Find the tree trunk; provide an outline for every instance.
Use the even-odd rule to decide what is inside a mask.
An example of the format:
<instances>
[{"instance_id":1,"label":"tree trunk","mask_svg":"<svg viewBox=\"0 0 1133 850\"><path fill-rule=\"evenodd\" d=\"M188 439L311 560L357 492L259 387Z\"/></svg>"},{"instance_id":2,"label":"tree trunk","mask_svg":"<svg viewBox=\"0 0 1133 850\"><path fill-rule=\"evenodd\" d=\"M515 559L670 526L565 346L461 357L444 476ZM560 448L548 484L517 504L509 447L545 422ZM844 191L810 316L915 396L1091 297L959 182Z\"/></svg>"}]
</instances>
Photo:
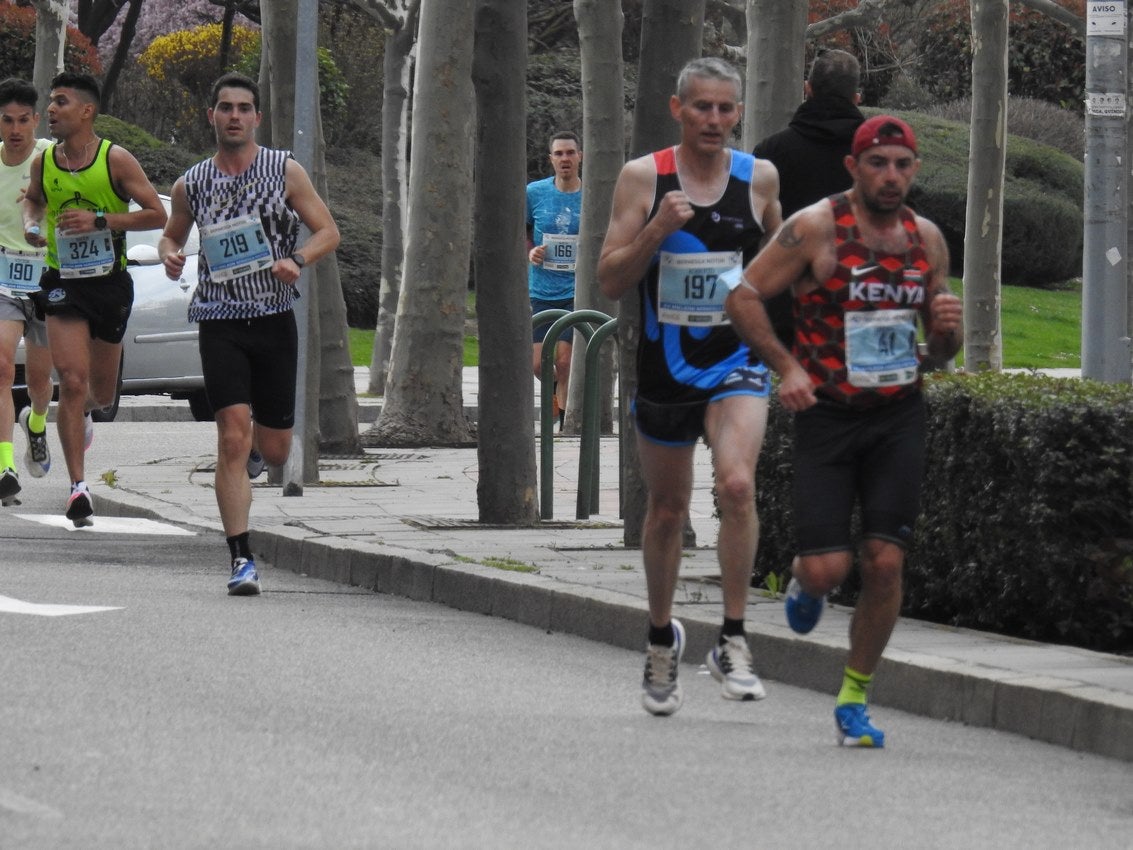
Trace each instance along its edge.
<instances>
[{"instance_id":1,"label":"tree trunk","mask_svg":"<svg viewBox=\"0 0 1133 850\"><path fill-rule=\"evenodd\" d=\"M270 86L267 96L260 99L270 105L270 144L274 147L290 149L293 143L295 128L295 104L299 0L281 0L265 5L261 15L263 31L263 44L261 52L261 81L264 76L264 60L268 62ZM308 284L301 303L296 307L296 319L299 324L300 344L297 380L304 381L305 404L296 413L296 420L302 422L302 433L295 433L295 439L303 441L298 454L302 459L302 469L297 471L302 483L316 483L318 479L318 463L317 402L319 395L318 274L315 267L305 276ZM278 469L271 469L270 476L271 483L280 483ZM293 452L291 463L295 463L297 454Z\"/></svg>"},{"instance_id":2,"label":"tree trunk","mask_svg":"<svg viewBox=\"0 0 1133 850\"><path fill-rule=\"evenodd\" d=\"M1002 367L1002 339L1000 329L1000 300L1003 203L1007 127L1006 122L1009 0L973 0L971 7L973 43L972 78L980 83L972 87L970 150L963 267L965 330L965 364L969 371L999 371Z\"/></svg>"},{"instance_id":3,"label":"tree trunk","mask_svg":"<svg viewBox=\"0 0 1133 850\"><path fill-rule=\"evenodd\" d=\"M747 62L742 149L750 151L759 140L787 126L803 96L803 82L805 78L805 37L807 22L808 4L806 0L747 0L748 39L746 48Z\"/></svg>"},{"instance_id":4,"label":"tree trunk","mask_svg":"<svg viewBox=\"0 0 1133 850\"><path fill-rule=\"evenodd\" d=\"M63 63L68 15L68 4L59 0L32 0L36 11L36 31L35 54L32 82L44 103L50 90L51 81L63 68ZM37 130L37 136L47 137L47 110L42 108L40 124Z\"/></svg>"},{"instance_id":5,"label":"tree trunk","mask_svg":"<svg viewBox=\"0 0 1133 850\"><path fill-rule=\"evenodd\" d=\"M296 317L306 314L306 347L301 353L300 373L305 381L304 434L302 474L304 482L318 482L318 459L320 450L342 454L361 452L354 374L349 351L346 311L336 259L332 253L307 271L306 302ZM261 14L264 36L263 57L268 57L270 72L270 90L260 105L270 104L270 144L276 147L290 148L294 137L296 70L296 23L298 12L295 0L277 4L264 4ZM318 193L328 204L325 153L320 114L316 109L312 162L305 164Z\"/></svg>"},{"instance_id":6,"label":"tree trunk","mask_svg":"<svg viewBox=\"0 0 1133 850\"><path fill-rule=\"evenodd\" d=\"M600 294L596 269L612 207L613 190L624 159L624 93L622 85L609 85L610 80L622 80L624 75L620 44L624 16L619 5L595 0L573 0L579 32L584 125L583 136L585 183L576 270L575 308L597 310L612 316L616 315L617 305ZM566 424L575 429L581 412L585 377L585 346L575 345L572 353L571 382ZM612 430L612 395L615 346L603 345L598 365L602 382L600 423L604 434Z\"/></svg>"},{"instance_id":7,"label":"tree trunk","mask_svg":"<svg viewBox=\"0 0 1133 850\"><path fill-rule=\"evenodd\" d=\"M645 0L642 21L638 95L634 110L630 157L636 157L679 142L679 127L673 120L667 104L675 91L679 73L684 64L700 55L705 5L704 0ZM638 291L635 286L620 299L618 333L620 430L625 437L621 459L623 542L627 547L640 547L645 509L645 488L634 438L635 426L629 409L636 390L636 354L641 332L640 321L641 306Z\"/></svg>"},{"instance_id":8,"label":"tree trunk","mask_svg":"<svg viewBox=\"0 0 1133 850\"><path fill-rule=\"evenodd\" d=\"M406 222L408 173L409 108L412 67L411 58L415 47L416 11L411 18L389 31L385 41L384 66L384 88L382 110L382 244L379 310L370 367L368 391L376 396L385 394L398 302L401 290L404 237Z\"/></svg>"},{"instance_id":9,"label":"tree trunk","mask_svg":"<svg viewBox=\"0 0 1133 850\"><path fill-rule=\"evenodd\" d=\"M475 204L474 266L480 334L477 504L480 522L531 526L538 520L538 493L531 411L534 401L529 367L530 337L529 305L525 288L515 285L525 274L526 101L525 96L527 5L510 0L478 0L472 78L475 86L477 109Z\"/></svg>"},{"instance_id":10,"label":"tree trunk","mask_svg":"<svg viewBox=\"0 0 1133 850\"><path fill-rule=\"evenodd\" d=\"M467 291L471 219L471 157L472 109L471 71L475 0L423 0L418 44L419 56L411 147L409 220L403 290L399 301L385 401L379 418L363 437L366 445L401 446L468 444L473 435L464 415L461 388L463 329Z\"/></svg>"}]
</instances>

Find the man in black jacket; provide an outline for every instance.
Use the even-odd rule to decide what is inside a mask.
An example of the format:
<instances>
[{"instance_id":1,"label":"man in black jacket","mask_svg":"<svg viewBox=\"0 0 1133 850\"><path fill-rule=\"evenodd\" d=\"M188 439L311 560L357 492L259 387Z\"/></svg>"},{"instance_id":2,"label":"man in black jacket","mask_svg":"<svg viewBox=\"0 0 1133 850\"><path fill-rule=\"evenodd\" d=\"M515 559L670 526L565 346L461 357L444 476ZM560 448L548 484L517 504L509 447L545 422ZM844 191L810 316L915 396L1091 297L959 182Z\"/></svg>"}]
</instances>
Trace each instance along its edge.
<instances>
[{"instance_id":1,"label":"man in black jacket","mask_svg":"<svg viewBox=\"0 0 1133 850\"><path fill-rule=\"evenodd\" d=\"M858 60L850 53L840 50L827 50L817 56L804 83L804 101L800 104L787 128L758 142L753 151L754 155L770 160L780 172L779 196L784 220L798 210L814 202L851 186L851 178L843 160L850 152L853 135L865 118L858 109L860 70ZM766 306L778 339L790 350L793 342L793 320L791 298L784 292L769 301Z\"/></svg>"}]
</instances>

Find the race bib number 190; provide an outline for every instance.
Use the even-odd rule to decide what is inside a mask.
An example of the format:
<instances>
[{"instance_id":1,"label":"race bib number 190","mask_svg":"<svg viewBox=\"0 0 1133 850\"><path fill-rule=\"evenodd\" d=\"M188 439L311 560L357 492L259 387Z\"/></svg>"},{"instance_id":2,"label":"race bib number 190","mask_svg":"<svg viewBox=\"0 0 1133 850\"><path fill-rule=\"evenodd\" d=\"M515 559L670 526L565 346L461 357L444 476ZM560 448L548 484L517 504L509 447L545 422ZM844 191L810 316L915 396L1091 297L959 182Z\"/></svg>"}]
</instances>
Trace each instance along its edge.
<instances>
[{"instance_id":1,"label":"race bib number 190","mask_svg":"<svg viewBox=\"0 0 1133 850\"><path fill-rule=\"evenodd\" d=\"M272 265L274 258L260 219L254 215L203 226L201 230L201 249L207 261L211 278L216 282L225 282L257 272Z\"/></svg>"},{"instance_id":2,"label":"race bib number 190","mask_svg":"<svg viewBox=\"0 0 1133 850\"><path fill-rule=\"evenodd\" d=\"M10 249L0 246L0 291L5 291L9 294L27 293L39 289L39 281L45 265L42 252L38 251Z\"/></svg>"}]
</instances>

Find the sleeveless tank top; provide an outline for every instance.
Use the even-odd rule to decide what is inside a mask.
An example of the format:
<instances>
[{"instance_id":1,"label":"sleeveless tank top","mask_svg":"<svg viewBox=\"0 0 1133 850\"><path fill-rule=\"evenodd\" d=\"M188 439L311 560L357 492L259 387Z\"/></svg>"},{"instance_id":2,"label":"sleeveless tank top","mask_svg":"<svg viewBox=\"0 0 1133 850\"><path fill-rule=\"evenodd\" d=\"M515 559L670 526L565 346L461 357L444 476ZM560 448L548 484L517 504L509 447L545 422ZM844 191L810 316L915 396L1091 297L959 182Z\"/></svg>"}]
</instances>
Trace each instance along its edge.
<instances>
[{"instance_id":1,"label":"sleeveless tank top","mask_svg":"<svg viewBox=\"0 0 1133 850\"><path fill-rule=\"evenodd\" d=\"M115 190L110 171L109 152L113 144L105 139L100 139L97 153L89 165L75 171L60 166L56 160L58 144L52 144L43 154L42 188L46 202L47 265L51 268L60 269L60 260L56 222L60 214L73 208L106 213L123 213L129 210L129 199L120 197ZM125 232L110 230L109 245L106 237L99 239L84 235L83 239L73 241L71 250L84 252L85 257L75 259L83 260L92 259L89 252L113 253L113 271L126 268L125 245Z\"/></svg>"},{"instance_id":2,"label":"sleeveless tank top","mask_svg":"<svg viewBox=\"0 0 1133 850\"><path fill-rule=\"evenodd\" d=\"M291 156L289 151L260 147L251 165L243 173L233 176L222 173L209 158L194 165L185 173L185 189L190 210L202 233L202 246L205 241L205 231L211 225L242 220L261 226L274 259L287 258L295 249L300 223L298 214L287 204L285 170L287 161ZM290 311L298 294L297 288L272 276L270 265L232 278L215 280L203 249L198 264L198 284L189 307L188 318L193 322L216 319L247 319Z\"/></svg>"},{"instance_id":3,"label":"sleeveless tank top","mask_svg":"<svg viewBox=\"0 0 1133 850\"><path fill-rule=\"evenodd\" d=\"M831 276L819 287L795 299L795 353L811 377L818 397L863 410L908 396L920 389L919 355L916 343L916 323L925 303L924 279L930 268L912 210L903 206L898 214L909 241L904 254L881 254L864 245L847 196L843 193L828 198L833 207L837 264Z\"/></svg>"},{"instance_id":4,"label":"sleeveless tank top","mask_svg":"<svg viewBox=\"0 0 1133 850\"><path fill-rule=\"evenodd\" d=\"M722 255L739 254L734 261L744 265L756 254L764 230L752 211L751 186L755 157L733 149L727 187L713 204L694 207L694 215L677 231L667 236L640 285L642 333L638 348L638 396L657 403L688 403L706 400L731 372L740 367L760 365L757 357L739 338L729 324L720 323L726 287L715 282L715 269L723 271ZM679 272L685 288L691 285L708 303L704 325L678 323L666 319L667 310L660 292L662 276L668 277L671 289L674 272L686 257L693 265ZM655 216L666 192L681 189L674 147L653 153L657 173L655 195L650 217ZM685 298L683 312L691 315L696 301Z\"/></svg>"}]
</instances>

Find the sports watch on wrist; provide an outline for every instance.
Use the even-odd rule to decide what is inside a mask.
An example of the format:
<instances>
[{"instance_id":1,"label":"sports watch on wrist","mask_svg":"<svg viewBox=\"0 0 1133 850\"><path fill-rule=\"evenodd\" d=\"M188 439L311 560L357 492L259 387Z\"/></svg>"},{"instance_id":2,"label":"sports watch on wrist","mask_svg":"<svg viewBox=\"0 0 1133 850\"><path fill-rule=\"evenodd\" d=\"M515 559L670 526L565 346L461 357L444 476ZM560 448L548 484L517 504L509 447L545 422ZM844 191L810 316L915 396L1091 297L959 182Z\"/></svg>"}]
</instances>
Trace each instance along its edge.
<instances>
[{"instance_id":1,"label":"sports watch on wrist","mask_svg":"<svg viewBox=\"0 0 1133 850\"><path fill-rule=\"evenodd\" d=\"M302 254L298 253L292 253L289 258L301 269L306 265L306 261Z\"/></svg>"},{"instance_id":2,"label":"sports watch on wrist","mask_svg":"<svg viewBox=\"0 0 1133 850\"><path fill-rule=\"evenodd\" d=\"M94 225L96 229L107 229L107 220L105 214L100 210L95 212Z\"/></svg>"}]
</instances>

